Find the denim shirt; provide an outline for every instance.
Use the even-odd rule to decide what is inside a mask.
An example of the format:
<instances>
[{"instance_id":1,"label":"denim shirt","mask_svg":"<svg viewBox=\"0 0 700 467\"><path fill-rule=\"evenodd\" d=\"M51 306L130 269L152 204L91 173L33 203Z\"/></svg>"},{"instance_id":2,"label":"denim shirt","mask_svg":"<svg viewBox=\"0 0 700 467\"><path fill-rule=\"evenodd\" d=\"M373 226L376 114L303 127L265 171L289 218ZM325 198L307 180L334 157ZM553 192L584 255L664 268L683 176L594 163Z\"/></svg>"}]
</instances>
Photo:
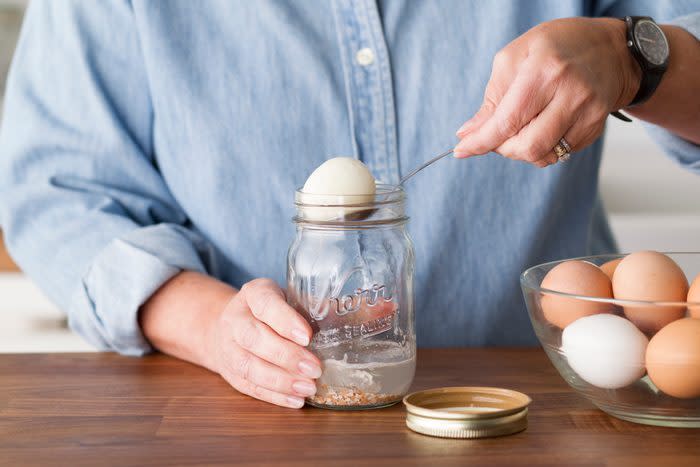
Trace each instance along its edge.
<instances>
[{"instance_id":1,"label":"denim shirt","mask_svg":"<svg viewBox=\"0 0 700 467\"><path fill-rule=\"evenodd\" d=\"M675 22L700 37L700 1L605 0L471 1L330 0L326 1L63 1L45 0L30 3L9 78L0 141L0 219L11 254L26 272L69 317L70 326L99 348L135 355L152 350L136 322L139 307L162 284L182 269L205 272L238 287L255 277L270 277L284 285L287 248L293 236L293 194L314 168L333 155L351 155L365 162L378 179L391 183L429 157L456 144L454 132L479 107L495 52L538 23L561 17L651 15L660 23ZM519 273L535 263L616 249L596 193L601 147L600 140L563 163L542 170L492 154L466 160L445 159L422 173L407 185L411 233L416 247L415 289L418 342L421 346L526 345L536 343L519 290ZM671 156L688 169L700 172L700 148L655 127L652 131Z\"/></svg>"}]
</instances>

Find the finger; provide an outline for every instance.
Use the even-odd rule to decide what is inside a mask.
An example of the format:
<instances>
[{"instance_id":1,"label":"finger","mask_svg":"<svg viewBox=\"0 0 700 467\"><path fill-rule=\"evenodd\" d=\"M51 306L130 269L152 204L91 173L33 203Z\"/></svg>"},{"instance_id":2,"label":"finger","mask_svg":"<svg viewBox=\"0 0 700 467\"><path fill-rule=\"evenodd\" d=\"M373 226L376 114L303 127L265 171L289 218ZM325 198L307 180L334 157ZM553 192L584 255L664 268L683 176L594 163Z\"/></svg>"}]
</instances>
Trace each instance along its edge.
<instances>
[{"instance_id":1,"label":"finger","mask_svg":"<svg viewBox=\"0 0 700 467\"><path fill-rule=\"evenodd\" d=\"M272 364L289 372L303 377L315 379L320 377L322 372L320 362L316 356L306 349L282 337L262 322L257 320L252 314L246 314L242 313L238 318L232 331L234 342L244 349Z\"/></svg>"},{"instance_id":2,"label":"finger","mask_svg":"<svg viewBox=\"0 0 700 467\"><path fill-rule=\"evenodd\" d=\"M246 302L255 317L269 326L279 335L295 342L305 348L309 343L312 335L312 329L306 320L292 307L286 301L283 292L274 281L267 279L257 279L244 285L241 290L245 295Z\"/></svg>"},{"instance_id":3,"label":"finger","mask_svg":"<svg viewBox=\"0 0 700 467\"><path fill-rule=\"evenodd\" d=\"M545 168L546 167L550 165L553 165L559 162L559 157L554 151L550 151L547 156L539 161L543 163Z\"/></svg>"},{"instance_id":4,"label":"finger","mask_svg":"<svg viewBox=\"0 0 700 467\"><path fill-rule=\"evenodd\" d=\"M484 101L479 109L474 116L463 124L455 134L458 138L462 139L471 132L475 131L486 121L491 117L497 105L490 97L485 97Z\"/></svg>"},{"instance_id":5,"label":"finger","mask_svg":"<svg viewBox=\"0 0 700 467\"><path fill-rule=\"evenodd\" d=\"M571 147L571 152L579 151L595 141L602 133L608 113L608 107L594 92L574 79L562 81L556 96L544 111L516 136L497 149L505 154L514 154L514 158L519 158L530 162L542 159L549 161L555 160L556 156L552 150L563 136Z\"/></svg>"},{"instance_id":6,"label":"finger","mask_svg":"<svg viewBox=\"0 0 700 467\"><path fill-rule=\"evenodd\" d=\"M568 97L563 95L557 95L545 109L516 135L508 139L496 148L496 152L512 159L521 160L532 163L542 160L543 162L552 163L556 162L557 158L553 151L554 146L565 136L570 129L574 129L578 114L572 114L567 104ZM576 140L566 138L570 145L574 144Z\"/></svg>"},{"instance_id":7,"label":"finger","mask_svg":"<svg viewBox=\"0 0 700 467\"><path fill-rule=\"evenodd\" d=\"M528 67L524 67L513 82L491 117L477 130L470 133L468 138L464 138L455 148L455 153L459 155L475 155L488 153L516 134L545 108L554 96L555 86L543 86L538 80L540 74Z\"/></svg>"},{"instance_id":8,"label":"finger","mask_svg":"<svg viewBox=\"0 0 700 467\"><path fill-rule=\"evenodd\" d=\"M303 407L304 403L304 398L292 395L278 393L257 385L240 377L230 374L224 374L223 377L232 387L241 393L265 402L284 407L297 409Z\"/></svg>"},{"instance_id":9,"label":"finger","mask_svg":"<svg viewBox=\"0 0 700 467\"><path fill-rule=\"evenodd\" d=\"M281 368L273 365L232 342L231 351L231 357L226 362L228 372L261 387L278 393L300 397L306 397L313 396L316 392L316 385L313 380L293 375Z\"/></svg>"},{"instance_id":10,"label":"finger","mask_svg":"<svg viewBox=\"0 0 700 467\"><path fill-rule=\"evenodd\" d=\"M584 148L600 137L604 129L605 122L603 121L599 122L575 124L574 126L567 131L564 137L571 148L571 153ZM545 166L555 164L559 162L559 158L553 150L546 157L540 160L546 162Z\"/></svg>"},{"instance_id":11,"label":"finger","mask_svg":"<svg viewBox=\"0 0 700 467\"><path fill-rule=\"evenodd\" d=\"M560 159L556 152L555 152L553 147L545 156L538 160L536 165L542 168L559 163ZM556 144L560 144L558 140ZM567 137L567 143L569 140ZM573 146L572 149L573 151Z\"/></svg>"},{"instance_id":12,"label":"finger","mask_svg":"<svg viewBox=\"0 0 700 467\"><path fill-rule=\"evenodd\" d=\"M603 133L605 126L605 116L596 121L588 121L582 120L581 125L577 124L569 130L565 136L566 140L570 143L572 153L584 149L598 139Z\"/></svg>"},{"instance_id":13,"label":"finger","mask_svg":"<svg viewBox=\"0 0 700 467\"><path fill-rule=\"evenodd\" d=\"M458 138L463 139L466 135L479 129L491 116L517 75L517 69L522 60L525 56L522 48L516 47L517 40L498 52L494 58L490 77L485 89L484 98L482 105L475 115L461 126L456 133Z\"/></svg>"}]
</instances>

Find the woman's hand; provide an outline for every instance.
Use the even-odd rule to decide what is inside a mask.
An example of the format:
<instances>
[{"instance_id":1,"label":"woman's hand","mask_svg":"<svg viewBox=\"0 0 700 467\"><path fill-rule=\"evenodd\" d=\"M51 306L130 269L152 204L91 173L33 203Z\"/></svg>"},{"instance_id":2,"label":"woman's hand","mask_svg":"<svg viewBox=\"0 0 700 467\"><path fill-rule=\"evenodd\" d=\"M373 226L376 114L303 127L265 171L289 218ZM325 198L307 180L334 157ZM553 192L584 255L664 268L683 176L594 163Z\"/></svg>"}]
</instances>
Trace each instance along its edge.
<instances>
[{"instance_id":1,"label":"woman's hand","mask_svg":"<svg viewBox=\"0 0 700 467\"><path fill-rule=\"evenodd\" d=\"M624 107L633 99L639 85L641 71L626 47L625 23L616 19L571 18L552 21L538 25L516 39L496 54L482 105L478 112L457 131L460 141L455 148L455 157L468 157L494 151L512 159L525 161L542 168L558 161L553 149L563 137L575 152L594 142L603 131L605 120L610 112Z\"/></svg>"},{"instance_id":2,"label":"woman's hand","mask_svg":"<svg viewBox=\"0 0 700 467\"><path fill-rule=\"evenodd\" d=\"M183 271L172 278L157 290L140 309L139 320L143 333L154 347L173 356L198 364L218 373L237 390L256 398L282 406L296 408L303 407L304 397L313 395L316 390L314 379L320 377L321 369L319 359L305 348L313 333L307 321L286 303L283 291L270 279L256 279L244 285L240 291L210 276L192 271Z\"/></svg>"},{"instance_id":3,"label":"woman's hand","mask_svg":"<svg viewBox=\"0 0 700 467\"><path fill-rule=\"evenodd\" d=\"M244 285L238 293L231 299L212 326L207 340L208 351L211 361L207 366L215 370L230 384L239 391L255 398L285 407L298 408L304 406L304 397L315 395L316 390L315 379L321 376L321 367L318 358L305 348L309 343L313 331L305 319L286 303L284 292L270 279L256 279Z\"/></svg>"}]
</instances>

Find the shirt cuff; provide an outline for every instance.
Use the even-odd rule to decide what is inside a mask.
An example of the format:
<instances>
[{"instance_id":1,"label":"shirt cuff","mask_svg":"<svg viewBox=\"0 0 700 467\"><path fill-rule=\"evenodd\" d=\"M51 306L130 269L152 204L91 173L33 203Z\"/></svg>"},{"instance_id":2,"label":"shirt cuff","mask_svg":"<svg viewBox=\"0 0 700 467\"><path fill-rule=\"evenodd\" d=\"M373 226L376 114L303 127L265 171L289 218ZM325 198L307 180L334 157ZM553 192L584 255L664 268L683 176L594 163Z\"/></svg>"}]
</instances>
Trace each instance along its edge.
<instances>
[{"instance_id":1,"label":"shirt cuff","mask_svg":"<svg viewBox=\"0 0 700 467\"><path fill-rule=\"evenodd\" d=\"M690 14L676 18L668 22L664 21L663 23L680 27L686 30L700 40L700 13L692 13Z\"/></svg>"},{"instance_id":2,"label":"shirt cuff","mask_svg":"<svg viewBox=\"0 0 700 467\"><path fill-rule=\"evenodd\" d=\"M113 350L126 355L139 356L154 350L141 331L138 321L138 309L158 288L182 270L189 270L206 273L201 257L209 248L205 241L193 232L175 224L159 224L137 229L112 241L98 255L83 278L80 288L73 297L69 322L72 329L86 338L90 343L103 350Z\"/></svg>"},{"instance_id":3,"label":"shirt cuff","mask_svg":"<svg viewBox=\"0 0 700 467\"><path fill-rule=\"evenodd\" d=\"M663 148L664 152L677 162L683 168L695 173L700 174L700 146L697 145L674 134L663 128L649 123L642 123L646 130L653 140Z\"/></svg>"},{"instance_id":4,"label":"shirt cuff","mask_svg":"<svg viewBox=\"0 0 700 467\"><path fill-rule=\"evenodd\" d=\"M650 124L644 123L648 133L664 150L684 168L696 173L700 174L700 146L684 139L658 126ZM693 13L688 15L676 18L670 21L664 21L663 23L680 27L686 30L700 41L700 13Z\"/></svg>"}]
</instances>

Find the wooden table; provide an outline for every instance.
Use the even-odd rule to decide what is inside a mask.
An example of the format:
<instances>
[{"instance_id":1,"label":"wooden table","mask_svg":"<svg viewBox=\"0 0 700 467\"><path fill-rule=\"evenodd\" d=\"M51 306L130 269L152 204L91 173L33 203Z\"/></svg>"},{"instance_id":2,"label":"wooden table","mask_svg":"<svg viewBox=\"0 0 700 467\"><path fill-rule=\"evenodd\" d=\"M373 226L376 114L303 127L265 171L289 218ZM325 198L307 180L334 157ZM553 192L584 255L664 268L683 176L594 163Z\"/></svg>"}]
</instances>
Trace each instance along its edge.
<instances>
[{"instance_id":1,"label":"wooden table","mask_svg":"<svg viewBox=\"0 0 700 467\"><path fill-rule=\"evenodd\" d=\"M700 430L661 428L633 424L606 416L567 387L540 349L451 349L420 351L415 389L456 385L493 385L521 390L532 397L529 429L509 437L475 440L452 440L428 437L409 431L404 424L404 406L372 411L340 412L308 408L298 411L274 407L236 393L217 376L195 366L159 354L140 359L107 354L46 354L0 355L0 465L122 465L205 464L370 466L377 465L411 465L432 466L473 464L492 465L700 465Z\"/></svg>"}]
</instances>

